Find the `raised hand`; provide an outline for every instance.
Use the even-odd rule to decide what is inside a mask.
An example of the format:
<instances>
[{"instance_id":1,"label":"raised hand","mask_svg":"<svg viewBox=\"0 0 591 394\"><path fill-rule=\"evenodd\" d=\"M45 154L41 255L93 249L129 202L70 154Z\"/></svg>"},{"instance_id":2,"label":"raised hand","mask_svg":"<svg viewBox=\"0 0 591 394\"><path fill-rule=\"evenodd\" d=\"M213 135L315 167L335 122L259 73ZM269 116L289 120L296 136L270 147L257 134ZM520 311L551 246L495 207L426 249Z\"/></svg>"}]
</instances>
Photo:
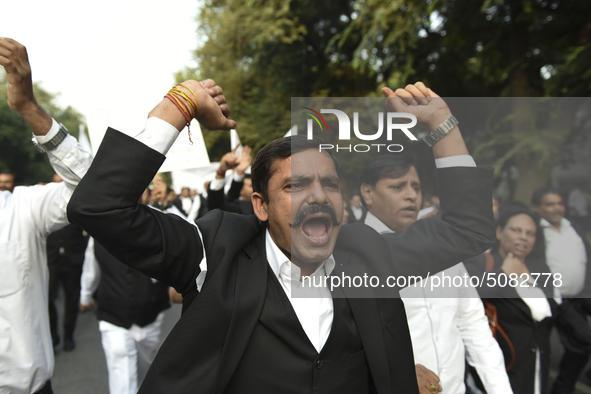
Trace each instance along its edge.
<instances>
[{"instance_id":1,"label":"raised hand","mask_svg":"<svg viewBox=\"0 0 591 394\"><path fill-rule=\"evenodd\" d=\"M409 84L403 89L400 88L395 91L386 87L381 90L388 97L387 104L389 110L393 112L403 112L412 114L416 116L419 125L431 132L450 116L451 112L444 100L421 82L418 82L413 85Z\"/></svg>"},{"instance_id":2,"label":"raised hand","mask_svg":"<svg viewBox=\"0 0 591 394\"><path fill-rule=\"evenodd\" d=\"M236 149L235 147L232 151L225 154L220 161L220 170L226 171L237 167L239 163L239 159L235 154Z\"/></svg>"},{"instance_id":3,"label":"raised hand","mask_svg":"<svg viewBox=\"0 0 591 394\"><path fill-rule=\"evenodd\" d=\"M415 115L417 119L417 123L428 131L432 132L451 116L451 112L444 100L421 82L418 82L413 85L408 85L403 89L398 89L395 91L386 87L381 90L387 98L387 106L389 111L396 112L403 112ZM469 153L460 132L459 127L456 126L443 138L433 145L433 153L435 158L469 155Z\"/></svg>"},{"instance_id":4,"label":"raised hand","mask_svg":"<svg viewBox=\"0 0 591 394\"><path fill-rule=\"evenodd\" d=\"M8 82L8 106L22 117L36 135L45 135L50 130L52 123L52 119L38 104L34 96L31 70L26 49L23 45L12 39L0 37L0 63L5 69Z\"/></svg>"},{"instance_id":5,"label":"raised hand","mask_svg":"<svg viewBox=\"0 0 591 394\"><path fill-rule=\"evenodd\" d=\"M209 79L202 82L192 80L184 81L182 84L186 86L176 86L185 92L187 96L193 100L196 95L199 108L195 118L204 128L212 130L223 130L236 128L236 122L228 118L230 110L223 95L223 91L221 87L217 86L213 80ZM167 99L163 99L150 113L148 117L157 117L171 124L180 131L187 123L184 116L171 100Z\"/></svg>"},{"instance_id":6,"label":"raised hand","mask_svg":"<svg viewBox=\"0 0 591 394\"><path fill-rule=\"evenodd\" d=\"M5 68L8 81L8 104L11 109L18 113L25 111L32 106L37 104L33 92L33 87L31 75L31 70L26 49L23 45L9 38L0 38L0 64Z\"/></svg>"},{"instance_id":7,"label":"raised hand","mask_svg":"<svg viewBox=\"0 0 591 394\"><path fill-rule=\"evenodd\" d=\"M196 118L204 128L212 130L227 130L236 128L236 122L228 119L230 112L230 110L223 95L223 89L219 86L216 85L215 81L208 79L207 80L200 82L200 84L209 97L201 103L199 112ZM186 81L185 83L192 81Z\"/></svg>"},{"instance_id":8,"label":"raised hand","mask_svg":"<svg viewBox=\"0 0 591 394\"><path fill-rule=\"evenodd\" d=\"M236 168L236 173L239 175L243 175L248 168L251 164L252 160L251 153L252 149L248 146L244 146L240 155L240 157L238 157L238 164Z\"/></svg>"}]
</instances>

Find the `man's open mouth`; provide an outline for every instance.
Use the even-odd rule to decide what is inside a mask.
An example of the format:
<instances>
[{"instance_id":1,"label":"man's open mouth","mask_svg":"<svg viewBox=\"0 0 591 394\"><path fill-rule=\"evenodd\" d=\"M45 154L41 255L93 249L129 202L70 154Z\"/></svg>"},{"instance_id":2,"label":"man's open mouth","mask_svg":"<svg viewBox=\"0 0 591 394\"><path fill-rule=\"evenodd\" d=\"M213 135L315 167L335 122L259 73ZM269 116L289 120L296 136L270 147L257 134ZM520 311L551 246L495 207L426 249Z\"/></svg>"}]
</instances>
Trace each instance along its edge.
<instances>
[{"instance_id":1,"label":"man's open mouth","mask_svg":"<svg viewBox=\"0 0 591 394\"><path fill-rule=\"evenodd\" d=\"M330 233L331 227L332 227L330 219L325 217L316 217L305 221L302 225L302 230L307 237L315 243L323 243L328 240Z\"/></svg>"}]
</instances>

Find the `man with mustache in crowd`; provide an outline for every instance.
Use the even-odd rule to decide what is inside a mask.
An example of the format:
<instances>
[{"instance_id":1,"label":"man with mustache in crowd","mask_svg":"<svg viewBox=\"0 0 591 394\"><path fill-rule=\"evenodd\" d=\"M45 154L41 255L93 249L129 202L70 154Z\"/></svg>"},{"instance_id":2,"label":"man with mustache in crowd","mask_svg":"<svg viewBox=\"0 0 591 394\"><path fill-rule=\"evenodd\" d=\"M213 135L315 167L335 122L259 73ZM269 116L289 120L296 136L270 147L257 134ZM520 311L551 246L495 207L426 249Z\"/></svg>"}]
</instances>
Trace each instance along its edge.
<instances>
[{"instance_id":1,"label":"man with mustache in crowd","mask_svg":"<svg viewBox=\"0 0 591 394\"><path fill-rule=\"evenodd\" d=\"M420 393L431 393L431 382L437 382L438 390L447 393L465 393L465 354L477 371L486 389L489 394L507 394L512 392L505 368L502 351L491 333L482 303L475 288L467 286L432 287L432 277L425 279L427 283L406 287L400 291L408 319ZM382 234L403 232L416 221L422 199L421 184L413 155L402 152L396 155L384 155L374 158L367 164L362 173L361 193L369 211L364 223ZM460 263L437 274L442 282L442 274L451 277L463 277L467 272L464 264ZM470 158L466 156L466 165L472 164ZM435 218L423 220L441 220Z\"/></svg>"},{"instance_id":2,"label":"man with mustache in crowd","mask_svg":"<svg viewBox=\"0 0 591 394\"><path fill-rule=\"evenodd\" d=\"M396 288L383 293L343 286L330 289L325 285L311 290L318 298L291 298L302 285L303 276L363 275L369 272L426 276L435 266L442 269L485 250L495 237L491 211L492 171L466 167L441 168L437 171L443 208L442 220L413 224L404 233L380 235L364 224L341 227L343 203L336 160L326 151L319 152L319 140L297 136L275 140L259 152L252 167L254 217L212 210L194 226L137 204L139 197L164 160L166 152L188 120L176 101L165 99L151 111L144 130L131 137L109 128L87 177L82 182L68 208L70 221L81 225L117 259L175 288L183 297L183 315L159 351L139 393L181 392L272 393L418 393L411 343L402 302L396 298L373 298L387 294L397 296ZM430 140L436 159L469 154L446 104L420 82L395 91L384 89L390 111L413 113L424 127L435 132ZM197 108L191 97L198 99L199 111L191 114L207 129L235 129L236 123L228 119L229 111L220 87L209 79L203 82L187 81L170 91L183 90L185 109Z\"/></svg>"},{"instance_id":3,"label":"man with mustache in crowd","mask_svg":"<svg viewBox=\"0 0 591 394\"><path fill-rule=\"evenodd\" d=\"M5 69L8 82L8 106L21 116L33 132L34 142L39 150L48 154L50 162L56 173L64 180L60 183L51 183L44 186L18 187L0 191L0 333L0 392L13 394L52 393L51 380L54 364L54 359L48 312L48 276L46 241L49 234L67 225L66 206L72 192L90 165L91 154L82 150L75 138L69 135L64 127L51 118L37 102L34 96L30 65L25 47L12 39L0 37L0 63Z\"/></svg>"}]
</instances>

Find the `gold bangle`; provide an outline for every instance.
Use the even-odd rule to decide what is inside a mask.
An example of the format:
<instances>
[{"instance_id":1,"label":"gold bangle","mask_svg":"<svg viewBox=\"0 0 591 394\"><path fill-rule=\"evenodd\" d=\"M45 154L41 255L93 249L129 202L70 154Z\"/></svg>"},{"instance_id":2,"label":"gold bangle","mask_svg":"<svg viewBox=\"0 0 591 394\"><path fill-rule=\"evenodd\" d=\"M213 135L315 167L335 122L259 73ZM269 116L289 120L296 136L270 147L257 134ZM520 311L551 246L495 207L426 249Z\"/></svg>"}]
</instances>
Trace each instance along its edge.
<instances>
[{"instance_id":1,"label":"gold bangle","mask_svg":"<svg viewBox=\"0 0 591 394\"><path fill-rule=\"evenodd\" d=\"M171 89L171 93L175 94L177 97L182 98L185 102L185 106L192 117L193 119L196 112L196 106L185 92L175 87L175 88ZM191 109L189 112L188 108L189 106Z\"/></svg>"},{"instance_id":2,"label":"gold bangle","mask_svg":"<svg viewBox=\"0 0 591 394\"><path fill-rule=\"evenodd\" d=\"M196 95L191 88L185 85L186 84L179 83L178 85L182 86L189 90L193 95L195 99L195 101L197 108L197 114L199 111L199 103Z\"/></svg>"}]
</instances>

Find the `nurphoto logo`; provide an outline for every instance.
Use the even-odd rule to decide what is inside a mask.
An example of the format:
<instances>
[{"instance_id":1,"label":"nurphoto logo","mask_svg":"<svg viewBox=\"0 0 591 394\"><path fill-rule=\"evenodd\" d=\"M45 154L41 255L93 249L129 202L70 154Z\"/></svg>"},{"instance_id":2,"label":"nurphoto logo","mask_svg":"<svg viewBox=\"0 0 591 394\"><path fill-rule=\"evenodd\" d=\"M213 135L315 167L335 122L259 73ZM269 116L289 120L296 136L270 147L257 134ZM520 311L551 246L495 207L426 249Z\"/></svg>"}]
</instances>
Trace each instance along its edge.
<instances>
[{"instance_id":1,"label":"nurphoto logo","mask_svg":"<svg viewBox=\"0 0 591 394\"><path fill-rule=\"evenodd\" d=\"M360 131L359 126L359 112L353 112L353 133L359 140L366 141L374 141L380 139L384 132L384 118L386 118L386 137L388 141L392 140L393 132L400 129L412 142L418 139L408 130L417 124L417 119L415 115L407 113L395 112L387 112L385 117L383 112L378 112L378 131L372 134L365 134ZM320 112L308 107L301 107L309 111L303 113L311 117L307 121L307 136L308 140L313 139L314 120L319 127L321 131L328 130L328 126L326 121L322 114L332 114L336 116L339 125L338 134L339 141L344 141L351 140L351 122L349 116L343 111L336 109L321 109ZM360 152L369 152L374 147L379 153L381 148L393 153L403 151L403 146L399 144L375 144L336 145L332 144L319 144L319 151L326 150L336 149L337 152L341 150ZM397 123L405 119L410 122L402 123Z\"/></svg>"}]
</instances>

